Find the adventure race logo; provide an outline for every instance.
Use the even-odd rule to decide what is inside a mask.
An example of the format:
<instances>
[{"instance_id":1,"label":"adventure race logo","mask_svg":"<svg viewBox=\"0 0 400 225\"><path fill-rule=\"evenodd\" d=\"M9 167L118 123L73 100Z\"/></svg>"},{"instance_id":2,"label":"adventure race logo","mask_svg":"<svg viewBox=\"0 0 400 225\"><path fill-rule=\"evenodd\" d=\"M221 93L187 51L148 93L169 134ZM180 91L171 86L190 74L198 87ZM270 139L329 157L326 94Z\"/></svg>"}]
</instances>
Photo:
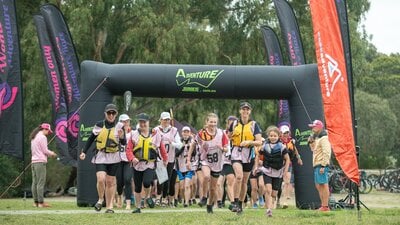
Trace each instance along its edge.
<instances>
[{"instance_id":1,"label":"adventure race logo","mask_svg":"<svg viewBox=\"0 0 400 225\"><path fill-rule=\"evenodd\" d=\"M9 10L9 6L3 5L2 11L3 10L2 14L4 22L0 20L0 118L3 111L10 107L14 102L16 98L18 91L18 87L12 87L7 83L7 79L13 66L13 58L12 57L15 50L14 47L14 42L12 26L11 22L11 18ZM13 69L18 70L18 67Z\"/></svg>"},{"instance_id":2,"label":"adventure race logo","mask_svg":"<svg viewBox=\"0 0 400 225\"><path fill-rule=\"evenodd\" d=\"M295 139L297 143L299 143L300 146L304 146L308 145L308 139L312 133L312 131L308 129L309 130L301 131L300 129L296 128L295 131Z\"/></svg>"},{"instance_id":3,"label":"adventure race logo","mask_svg":"<svg viewBox=\"0 0 400 225\"><path fill-rule=\"evenodd\" d=\"M180 69L177 71L176 78L176 82L179 87L182 87L182 92L216 92L216 90L214 89L209 89L210 87L214 82L224 71L225 70L211 70L196 72L185 73L184 69Z\"/></svg>"},{"instance_id":4,"label":"adventure race logo","mask_svg":"<svg viewBox=\"0 0 400 225\"><path fill-rule=\"evenodd\" d=\"M326 53L324 51L320 32L318 32L317 35L321 61L324 79L324 85L327 97L330 97L333 92L335 88L335 87L339 81L344 82L344 78L340 69L339 70L339 65L337 61L333 57Z\"/></svg>"},{"instance_id":5,"label":"adventure race logo","mask_svg":"<svg viewBox=\"0 0 400 225\"><path fill-rule=\"evenodd\" d=\"M93 126L88 126L90 127L83 125L85 124L81 124L80 127L80 137L83 142L86 142L91 135L93 128Z\"/></svg>"}]
</instances>

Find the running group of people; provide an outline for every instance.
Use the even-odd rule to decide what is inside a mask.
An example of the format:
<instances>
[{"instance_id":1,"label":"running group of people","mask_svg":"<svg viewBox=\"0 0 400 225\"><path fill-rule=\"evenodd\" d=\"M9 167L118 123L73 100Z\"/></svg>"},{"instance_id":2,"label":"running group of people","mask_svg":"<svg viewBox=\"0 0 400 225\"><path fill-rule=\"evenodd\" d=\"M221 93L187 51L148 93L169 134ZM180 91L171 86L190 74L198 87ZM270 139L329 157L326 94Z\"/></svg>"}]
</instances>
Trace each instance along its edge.
<instances>
[{"instance_id":1,"label":"running group of people","mask_svg":"<svg viewBox=\"0 0 400 225\"><path fill-rule=\"evenodd\" d=\"M291 162L297 160L298 165L302 165L301 157L295 146L294 140L290 136L290 128L285 125L280 127L270 126L266 129L264 140L259 124L251 118L252 106L247 102L241 102L239 111L240 117L231 116L227 118L225 129L218 128L219 120L217 114L211 113L206 115L204 127L195 133L190 127L184 126L179 133L177 128L171 125L172 119L170 113L166 112L161 113L158 127L151 128L149 122L149 115L142 113L136 116L137 125L131 128L129 115L124 114L120 115L117 121L118 111L114 104L107 105L105 109L105 119L99 122L94 126L93 131L80 155L80 159L84 160L87 152L94 141L96 145L96 153L91 160L96 165L97 189L99 198L94 207L99 212L106 201L106 213L113 213L114 198L117 204L121 208L125 197L126 209L131 209L131 199L134 199L135 207L132 213L140 213L144 207L153 208L157 205L161 206L176 207L181 200L184 208L196 204L202 207L206 206L207 213L213 213L213 207L224 208L225 196L230 200L229 210L238 214L242 213L245 200L251 203L252 208L265 207L267 216L272 217L272 210L278 203L277 199L284 180L282 208L287 208L291 192ZM161 172L160 167L166 167L168 180L160 184L158 178Z\"/></svg>"}]
</instances>

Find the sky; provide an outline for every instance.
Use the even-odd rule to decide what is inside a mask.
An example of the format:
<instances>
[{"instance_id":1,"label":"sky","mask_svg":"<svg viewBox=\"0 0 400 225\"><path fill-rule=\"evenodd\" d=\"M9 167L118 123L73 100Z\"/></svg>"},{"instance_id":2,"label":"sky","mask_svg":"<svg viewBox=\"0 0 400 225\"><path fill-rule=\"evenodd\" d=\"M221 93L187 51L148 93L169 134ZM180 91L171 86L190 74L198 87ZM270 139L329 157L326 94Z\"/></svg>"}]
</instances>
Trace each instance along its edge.
<instances>
[{"instance_id":1,"label":"sky","mask_svg":"<svg viewBox=\"0 0 400 225\"><path fill-rule=\"evenodd\" d=\"M400 53L400 0L370 0L371 6L365 17L366 17L364 23L366 31L368 35L372 35L372 39L371 41L375 46L379 52L387 54L394 53Z\"/></svg>"}]
</instances>

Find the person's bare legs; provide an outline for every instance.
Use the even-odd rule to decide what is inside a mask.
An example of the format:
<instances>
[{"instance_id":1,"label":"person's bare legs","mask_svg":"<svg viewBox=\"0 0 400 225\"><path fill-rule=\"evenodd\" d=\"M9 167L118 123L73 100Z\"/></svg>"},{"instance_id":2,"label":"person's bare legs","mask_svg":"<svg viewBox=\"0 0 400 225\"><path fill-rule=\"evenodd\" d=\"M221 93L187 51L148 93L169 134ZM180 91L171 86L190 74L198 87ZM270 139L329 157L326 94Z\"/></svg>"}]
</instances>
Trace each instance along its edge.
<instances>
[{"instance_id":1,"label":"person's bare legs","mask_svg":"<svg viewBox=\"0 0 400 225\"><path fill-rule=\"evenodd\" d=\"M265 187L265 194L266 208L269 209L273 209L273 205L272 192L272 184L266 184Z\"/></svg>"},{"instance_id":2,"label":"person's bare legs","mask_svg":"<svg viewBox=\"0 0 400 225\"><path fill-rule=\"evenodd\" d=\"M286 176L283 176L284 185L283 188L283 207L287 207L288 203L287 202L289 201L286 201L290 198L291 186L290 182L291 178L291 172L287 172Z\"/></svg>"},{"instance_id":3,"label":"person's bare legs","mask_svg":"<svg viewBox=\"0 0 400 225\"><path fill-rule=\"evenodd\" d=\"M106 172L104 171L100 171L96 172L97 181L96 185L98 194L98 203L102 204L104 201L105 190L106 180Z\"/></svg>"},{"instance_id":4,"label":"person's bare legs","mask_svg":"<svg viewBox=\"0 0 400 225\"><path fill-rule=\"evenodd\" d=\"M239 199L242 203L244 201L247 193L247 183L249 179L250 173L251 172L243 172L243 179L242 179L240 195Z\"/></svg>"},{"instance_id":5,"label":"person's bare legs","mask_svg":"<svg viewBox=\"0 0 400 225\"><path fill-rule=\"evenodd\" d=\"M222 201L224 189L225 176L221 176L223 175L219 176L217 184L217 199L218 201Z\"/></svg>"},{"instance_id":6,"label":"person's bare legs","mask_svg":"<svg viewBox=\"0 0 400 225\"><path fill-rule=\"evenodd\" d=\"M184 181L184 204L188 204L189 201L191 196L191 186L192 180L188 178L185 178Z\"/></svg>"},{"instance_id":7,"label":"person's bare legs","mask_svg":"<svg viewBox=\"0 0 400 225\"><path fill-rule=\"evenodd\" d=\"M202 170L200 170L196 172L197 176L197 181L198 183L196 184L198 188L199 198L200 200L204 197L206 196L203 189L204 177Z\"/></svg>"},{"instance_id":8,"label":"person's bare legs","mask_svg":"<svg viewBox=\"0 0 400 225\"><path fill-rule=\"evenodd\" d=\"M232 164L233 169L235 174L234 193L234 199L239 199L240 197L242 185L243 175L243 168L241 163L236 163L236 162Z\"/></svg>"},{"instance_id":9,"label":"person's bare legs","mask_svg":"<svg viewBox=\"0 0 400 225\"><path fill-rule=\"evenodd\" d=\"M113 208L114 198L116 190L116 177L114 176L108 176L107 174L106 179L105 195L106 199L106 207L107 209L111 209Z\"/></svg>"},{"instance_id":10,"label":"person's bare legs","mask_svg":"<svg viewBox=\"0 0 400 225\"><path fill-rule=\"evenodd\" d=\"M253 207L256 202L257 204L258 196L258 179L256 178L252 178L251 180L250 178L251 194L251 204Z\"/></svg>"},{"instance_id":11,"label":"person's bare legs","mask_svg":"<svg viewBox=\"0 0 400 225\"><path fill-rule=\"evenodd\" d=\"M234 202L234 188L235 180L235 176L234 174L230 174L226 176L227 184L227 193L228 197L231 202Z\"/></svg>"},{"instance_id":12,"label":"person's bare legs","mask_svg":"<svg viewBox=\"0 0 400 225\"><path fill-rule=\"evenodd\" d=\"M210 172L211 174L210 168L207 166L202 166L202 169L201 169L203 173L203 186L202 184L203 192L203 197L206 197L209 192L211 177Z\"/></svg>"},{"instance_id":13,"label":"person's bare legs","mask_svg":"<svg viewBox=\"0 0 400 225\"><path fill-rule=\"evenodd\" d=\"M320 187L320 192L323 194L320 194L321 198L321 200L322 206L327 207L328 207L329 195L329 188L328 184L321 184L319 185Z\"/></svg>"},{"instance_id":14,"label":"person's bare legs","mask_svg":"<svg viewBox=\"0 0 400 225\"><path fill-rule=\"evenodd\" d=\"M208 205L214 205L217 199L217 188L218 178L211 176L210 182L209 193Z\"/></svg>"}]
</instances>

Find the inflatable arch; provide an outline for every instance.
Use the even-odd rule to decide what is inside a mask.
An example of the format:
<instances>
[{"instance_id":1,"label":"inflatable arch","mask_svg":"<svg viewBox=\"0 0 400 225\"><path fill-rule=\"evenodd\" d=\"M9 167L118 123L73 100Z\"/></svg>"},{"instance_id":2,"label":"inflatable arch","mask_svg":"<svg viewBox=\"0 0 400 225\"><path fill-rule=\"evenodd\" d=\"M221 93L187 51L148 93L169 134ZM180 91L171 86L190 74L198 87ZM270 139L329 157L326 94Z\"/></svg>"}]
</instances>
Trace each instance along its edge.
<instances>
[{"instance_id":1,"label":"inflatable arch","mask_svg":"<svg viewBox=\"0 0 400 225\"><path fill-rule=\"evenodd\" d=\"M323 108L318 73L316 64L297 66L267 66L187 65L155 64L116 64L112 65L91 61L84 61L81 65L81 100L87 99L99 83L107 78L106 82L89 99L80 112L80 130L79 149L83 148L86 140L91 131L91 127L99 120L103 118L103 110L106 104L111 103L113 95L123 95L125 91L131 91L134 97L194 98L245 99L288 99L290 109L292 132L297 140L297 147L301 153L304 164L303 166L294 165L296 207L303 209L313 209L320 206L320 201L314 185L312 163L312 153L306 143L309 133L308 124L310 120L305 109L307 110L311 119L323 118ZM94 205L98 198L96 188L96 179L94 165L90 163L93 154L90 150L85 160L78 163L78 191L77 202L78 206Z\"/></svg>"}]
</instances>

